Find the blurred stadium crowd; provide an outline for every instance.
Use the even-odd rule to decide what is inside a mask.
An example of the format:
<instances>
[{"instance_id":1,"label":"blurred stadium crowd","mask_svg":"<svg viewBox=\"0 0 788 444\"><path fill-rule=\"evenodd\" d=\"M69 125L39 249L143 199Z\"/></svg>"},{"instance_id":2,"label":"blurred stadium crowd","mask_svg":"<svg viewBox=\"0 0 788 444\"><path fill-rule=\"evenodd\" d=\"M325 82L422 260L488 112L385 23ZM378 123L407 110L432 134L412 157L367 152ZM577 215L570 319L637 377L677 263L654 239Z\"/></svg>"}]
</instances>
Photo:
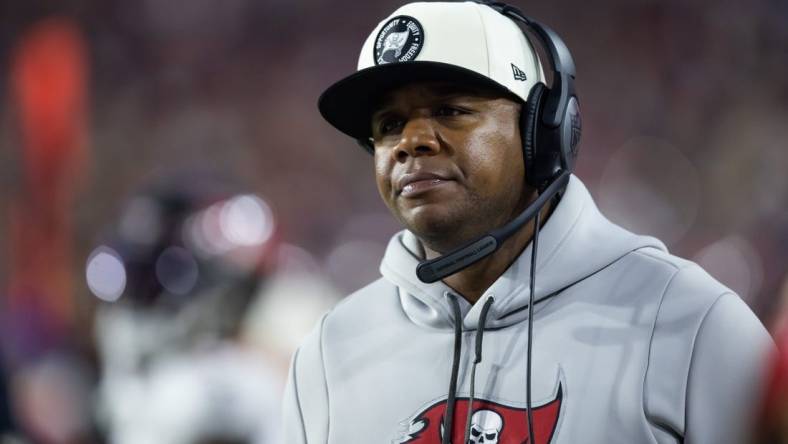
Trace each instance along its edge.
<instances>
[{"instance_id":1,"label":"blurred stadium crowd","mask_svg":"<svg viewBox=\"0 0 788 444\"><path fill-rule=\"evenodd\" d=\"M393 0L223 0L0 0L0 363L0 435L10 442L85 443L275 442L276 408L290 353L322 312L344 295L374 278L388 238L399 228L377 197L369 157L320 119L315 102L325 86L354 69L361 40L377 22L401 3ZM782 0L626 0L535 2L518 0L521 9L559 31L574 54L585 127L578 171L609 218L637 232L657 235L676 254L693 259L741 295L768 326L777 325L788 288L788 5ZM193 233L191 241L171 233Z\"/></svg>"}]
</instances>

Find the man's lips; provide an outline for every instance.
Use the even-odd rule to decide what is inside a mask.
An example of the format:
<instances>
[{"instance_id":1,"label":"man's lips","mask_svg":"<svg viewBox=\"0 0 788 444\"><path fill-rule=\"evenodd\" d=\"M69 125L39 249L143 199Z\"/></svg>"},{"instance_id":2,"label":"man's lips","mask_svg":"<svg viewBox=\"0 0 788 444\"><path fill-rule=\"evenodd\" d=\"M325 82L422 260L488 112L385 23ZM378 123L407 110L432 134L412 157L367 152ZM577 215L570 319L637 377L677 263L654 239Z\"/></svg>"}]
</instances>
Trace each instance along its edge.
<instances>
[{"instance_id":1,"label":"man's lips","mask_svg":"<svg viewBox=\"0 0 788 444\"><path fill-rule=\"evenodd\" d=\"M413 173L406 173L399 177L396 182L396 189L398 194L403 197L412 197L429 190L444 185L455 180L447 174L432 172L415 172Z\"/></svg>"}]
</instances>

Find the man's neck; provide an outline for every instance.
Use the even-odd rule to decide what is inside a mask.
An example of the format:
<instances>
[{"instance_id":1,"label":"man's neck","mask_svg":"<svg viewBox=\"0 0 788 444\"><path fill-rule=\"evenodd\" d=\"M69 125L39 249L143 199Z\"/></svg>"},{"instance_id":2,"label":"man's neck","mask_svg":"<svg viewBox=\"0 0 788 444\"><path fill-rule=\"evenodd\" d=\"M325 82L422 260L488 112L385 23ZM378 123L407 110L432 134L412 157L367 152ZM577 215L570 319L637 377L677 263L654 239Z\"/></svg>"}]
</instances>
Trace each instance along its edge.
<instances>
[{"instance_id":1,"label":"man's neck","mask_svg":"<svg viewBox=\"0 0 788 444\"><path fill-rule=\"evenodd\" d=\"M465 269L443 279L442 281L473 305L493 283L499 278L520 255L532 239L534 230L534 219L504 242L496 252ZM543 225L549 216L553 205L547 204L540 212L540 218ZM428 260L442 255L426 246L425 251Z\"/></svg>"}]
</instances>

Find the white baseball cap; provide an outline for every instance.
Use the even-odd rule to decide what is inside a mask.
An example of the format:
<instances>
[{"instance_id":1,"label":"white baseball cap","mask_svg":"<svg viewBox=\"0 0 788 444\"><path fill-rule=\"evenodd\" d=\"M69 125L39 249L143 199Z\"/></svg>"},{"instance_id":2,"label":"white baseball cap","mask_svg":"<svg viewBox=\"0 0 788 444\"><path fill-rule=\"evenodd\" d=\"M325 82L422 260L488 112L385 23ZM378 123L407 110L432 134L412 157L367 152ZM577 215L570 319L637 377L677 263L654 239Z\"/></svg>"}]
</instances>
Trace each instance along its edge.
<instances>
[{"instance_id":1,"label":"white baseball cap","mask_svg":"<svg viewBox=\"0 0 788 444\"><path fill-rule=\"evenodd\" d=\"M342 132L358 139L369 138L371 131L371 116L381 95L395 88L417 81L445 81L488 86L511 94L525 102L535 83L545 83L542 66L533 47L515 22L492 8L476 2L461 2L419 2L406 4L378 24L366 40L360 53L357 72L331 85L319 98L318 107L324 118Z\"/></svg>"}]
</instances>

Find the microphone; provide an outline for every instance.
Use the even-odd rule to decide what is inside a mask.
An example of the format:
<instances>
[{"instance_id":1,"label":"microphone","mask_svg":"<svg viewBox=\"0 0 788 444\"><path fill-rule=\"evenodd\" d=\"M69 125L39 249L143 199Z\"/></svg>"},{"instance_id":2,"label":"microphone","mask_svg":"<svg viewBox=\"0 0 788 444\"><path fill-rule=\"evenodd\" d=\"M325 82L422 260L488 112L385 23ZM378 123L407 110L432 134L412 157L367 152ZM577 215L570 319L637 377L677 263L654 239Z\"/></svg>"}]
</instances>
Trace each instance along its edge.
<instances>
[{"instance_id":1,"label":"microphone","mask_svg":"<svg viewBox=\"0 0 788 444\"><path fill-rule=\"evenodd\" d=\"M473 241L469 242L446 254L430 260L420 262L416 271L417 276L423 283L433 283L462 270L493 253L510 237L539 213L546 203L567 186L571 173L568 171L564 171L546 187L544 191L538 195L537 199L510 222Z\"/></svg>"}]
</instances>

